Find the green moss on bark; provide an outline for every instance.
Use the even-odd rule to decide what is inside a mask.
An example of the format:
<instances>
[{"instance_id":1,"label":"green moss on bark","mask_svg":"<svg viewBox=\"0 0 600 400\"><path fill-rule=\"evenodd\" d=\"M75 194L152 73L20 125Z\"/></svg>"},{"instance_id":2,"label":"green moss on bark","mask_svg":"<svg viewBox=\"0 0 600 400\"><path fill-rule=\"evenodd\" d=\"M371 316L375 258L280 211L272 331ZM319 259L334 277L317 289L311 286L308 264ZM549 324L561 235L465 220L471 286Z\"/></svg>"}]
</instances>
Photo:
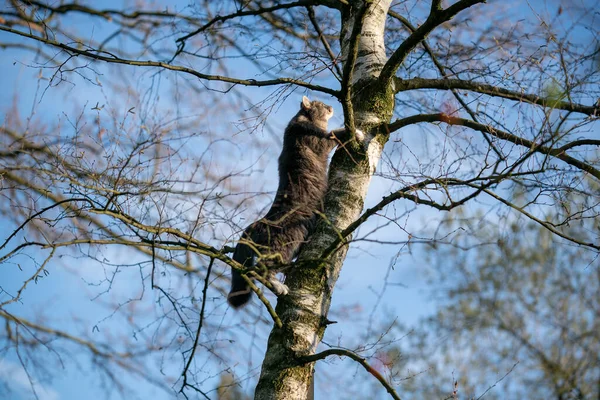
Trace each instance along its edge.
<instances>
[{"instance_id":1,"label":"green moss on bark","mask_svg":"<svg viewBox=\"0 0 600 400\"><path fill-rule=\"evenodd\" d=\"M394 90L393 83L384 83L375 78L364 82L359 82L354 86L353 91L354 96L353 101L354 112L357 114L364 112L370 113L376 115L380 121L389 122L392 118L394 106ZM366 126L373 129L376 126Z\"/></svg>"}]
</instances>

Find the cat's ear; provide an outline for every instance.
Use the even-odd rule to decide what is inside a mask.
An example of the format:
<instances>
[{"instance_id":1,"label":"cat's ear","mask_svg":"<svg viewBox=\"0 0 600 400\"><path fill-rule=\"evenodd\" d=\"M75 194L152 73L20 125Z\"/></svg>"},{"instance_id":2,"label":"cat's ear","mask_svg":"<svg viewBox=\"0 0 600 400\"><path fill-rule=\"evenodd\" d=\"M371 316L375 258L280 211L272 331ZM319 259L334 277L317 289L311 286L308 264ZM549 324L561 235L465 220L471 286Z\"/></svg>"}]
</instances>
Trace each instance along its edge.
<instances>
[{"instance_id":1,"label":"cat's ear","mask_svg":"<svg viewBox=\"0 0 600 400\"><path fill-rule=\"evenodd\" d=\"M307 110L309 110L311 107L311 101L305 96L303 96L301 105L302 109Z\"/></svg>"}]
</instances>

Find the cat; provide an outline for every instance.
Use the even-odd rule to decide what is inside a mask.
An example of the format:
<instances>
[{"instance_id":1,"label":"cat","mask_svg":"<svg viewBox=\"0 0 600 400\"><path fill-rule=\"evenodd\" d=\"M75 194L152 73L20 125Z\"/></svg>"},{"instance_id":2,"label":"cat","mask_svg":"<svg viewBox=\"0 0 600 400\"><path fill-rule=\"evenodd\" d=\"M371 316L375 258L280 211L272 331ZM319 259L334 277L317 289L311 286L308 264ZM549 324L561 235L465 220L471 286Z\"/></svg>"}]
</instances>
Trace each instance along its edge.
<instances>
[{"instance_id":1,"label":"cat","mask_svg":"<svg viewBox=\"0 0 600 400\"><path fill-rule=\"evenodd\" d=\"M291 262L311 232L316 222L317 213L323 210L322 202L327 186L327 164L329 153L340 143L350 139L350 135L342 128L331 132L327 130L328 121L333 115L333 107L318 101L310 101L307 97L303 96L299 111L290 121L284 133L283 148L278 160L279 186L271 208L263 218L247 227L236 247L232 258L247 268L262 263L269 271L268 280L272 283L275 294L287 294L287 287L275 279L276 266L282 266ZM240 307L250 300L252 291L238 270L232 268L232 279L228 302L234 308ZM357 130L357 139L362 140L364 134Z\"/></svg>"}]
</instances>

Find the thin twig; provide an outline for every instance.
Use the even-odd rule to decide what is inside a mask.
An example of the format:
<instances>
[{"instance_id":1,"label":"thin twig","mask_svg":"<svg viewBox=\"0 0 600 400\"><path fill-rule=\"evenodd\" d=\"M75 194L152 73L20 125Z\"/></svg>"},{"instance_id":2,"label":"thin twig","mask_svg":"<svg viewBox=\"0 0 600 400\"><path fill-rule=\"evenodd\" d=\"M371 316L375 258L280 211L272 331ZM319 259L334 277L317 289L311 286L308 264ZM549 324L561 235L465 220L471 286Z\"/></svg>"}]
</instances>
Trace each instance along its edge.
<instances>
[{"instance_id":1,"label":"thin twig","mask_svg":"<svg viewBox=\"0 0 600 400\"><path fill-rule=\"evenodd\" d=\"M568 111L576 112L592 116L600 116L600 106L590 106L564 101L558 101L555 99L551 99L533 94L510 90L505 88L484 83L459 79L437 79L417 78L405 79L395 78L395 88L396 92L423 89L451 90L458 89L466 90L491 96L504 98L515 101L528 103Z\"/></svg>"},{"instance_id":2,"label":"thin twig","mask_svg":"<svg viewBox=\"0 0 600 400\"><path fill-rule=\"evenodd\" d=\"M322 352L312 355L303 356L298 358L298 361L303 364L313 362L324 359L329 356L334 355L348 357L357 362L369 373L377 379L382 384L394 400L401 400L399 395L394 389L377 370L367 363L366 359L354 352L344 349L329 349Z\"/></svg>"},{"instance_id":3,"label":"thin twig","mask_svg":"<svg viewBox=\"0 0 600 400\"><path fill-rule=\"evenodd\" d=\"M467 8L479 3L485 2L485 0L460 0L446 9L439 9L433 6L430 14L427 19L422 25L400 44L400 46L395 50L382 69L380 76L381 81L384 83L390 82L398 69L412 50L438 26L451 19L457 14Z\"/></svg>"},{"instance_id":4,"label":"thin twig","mask_svg":"<svg viewBox=\"0 0 600 400\"><path fill-rule=\"evenodd\" d=\"M559 159L566 163L590 174L600 181L600 170L591 165L566 154L564 147L569 148L568 144L561 148L553 148L541 145L529 140L484 124L479 123L463 118L449 116L443 113L437 113L435 114L421 114L408 117L395 121L388 126L390 132L394 131L404 126L415 123L422 122L443 122L452 125L464 126L479 131L486 132L493 136L527 148L539 153L550 155ZM591 144L597 145L598 141L587 142L582 141L576 145Z\"/></svg>"},{"instance_id":5,"label":"thin twig","mask_svg":"<svg viewBox=\"0 0 600 400\"><path fill-rule=\"evenodd\" d=\"M211 81L218 81L234 85L253 86L271 86L289 84L300 86L309 89L329 94L335 97L339 97L339 92L333 89L318 85L314 85L295 78L282 78L260 81L252 79L240 79L217 75L209 75L201 73L191 68L169 64L169 63L157 61L142 61L120 58L113 54L105 51L101 51L93 49L85 50L71 46L49 39L44 38L3 26L0 26L0 30L8 32L31 39L62 49L71 54L79 55L96 60L104 61L109 63L143 67L156 67L168 70L189 74L201 79ZM81 42L77 44L84 46Z\"/></svg>"},{"instance_id":6,"label":"thin twig","mask_svg":"<svg viewBox=\"0 0 600 400\"><path fill-rule=\"evenodd\" d=\"M272 306L268 300L264 295L261 289L256 286L252 280L252 279L242 274L242 276L245 280L248 285L251 289L251 290L255 292L257 296L267 309L268 312L271 316L277 328L282 329L283 325L281 320Z\"/></svg>"},{"instance_id":7,"label":"thin twig","mask_svg":"<svg viewBox=\"0 0 600 400\"><path fill-rule=\"evenodd\" d=\"M339 77L341 78L343 74L342 70L340 68L337 58L333 52L328 42L319 26L315 16L314 8L312 6L308 6L307 8L309 20L311 21L312 25L319 37L325 49L331 60L332 64L336 71Z\"/></svg>"},{"instance_id":8,"label":"thin twig","mask_svg":"<svg viewBox=\"0 0 600 400\"><path fill-rule=\"evenodd\" d=\"M358 54L359 42L365 16L370 2L364 1L362 6L356 16L355 16L351 34L348 40L349 43L346 57L344 61L342 80L342 85L340 97L343 103L345 125L347 130L354 136L355 128L354 115L352 103L352 80L355 64Z\"/></svg>"},{"instance_id":9,"label":"thin twig","mask_svg":"<svg viewBox=\"0 0 600 400\"><path fill-rule=\"evenodd\" d=\"M187 382L187 373L193 360L198 343L200 337L204 319L205 308L207 300L207 292L209 284L212 269L215 259L211 258L208 266L206 275L204 283L204 287L202 293L202 304L196 333L193 346L191 350L191 353L186 364L182 373L183 379L183 383L179 393L183 393L185 387L190 385ZM201 390L200 393L205 394Z\"/></svg>"}]
</instances>

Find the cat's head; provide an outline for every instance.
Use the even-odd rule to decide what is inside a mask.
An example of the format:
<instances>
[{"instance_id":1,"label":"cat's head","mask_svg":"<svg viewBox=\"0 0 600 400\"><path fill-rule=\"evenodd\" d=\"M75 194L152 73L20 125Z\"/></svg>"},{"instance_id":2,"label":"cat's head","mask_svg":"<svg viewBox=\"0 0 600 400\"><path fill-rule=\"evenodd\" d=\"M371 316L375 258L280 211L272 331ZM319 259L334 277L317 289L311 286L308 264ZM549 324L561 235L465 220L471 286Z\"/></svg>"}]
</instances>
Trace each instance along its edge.
<instances>
[{"instance_id":1,"label":"cat's head","mask_svg":"<svg viewBox=\"0 0 600 400\"><path fill-rule=\"evenodd\" d=\"M301 113L309 120L317 125L323 129L327 129L328 120L332 117L334 112L332 107L319 101L311 101L305 96L303 96L301 104Z\"/></svg>"}]
</instances>

